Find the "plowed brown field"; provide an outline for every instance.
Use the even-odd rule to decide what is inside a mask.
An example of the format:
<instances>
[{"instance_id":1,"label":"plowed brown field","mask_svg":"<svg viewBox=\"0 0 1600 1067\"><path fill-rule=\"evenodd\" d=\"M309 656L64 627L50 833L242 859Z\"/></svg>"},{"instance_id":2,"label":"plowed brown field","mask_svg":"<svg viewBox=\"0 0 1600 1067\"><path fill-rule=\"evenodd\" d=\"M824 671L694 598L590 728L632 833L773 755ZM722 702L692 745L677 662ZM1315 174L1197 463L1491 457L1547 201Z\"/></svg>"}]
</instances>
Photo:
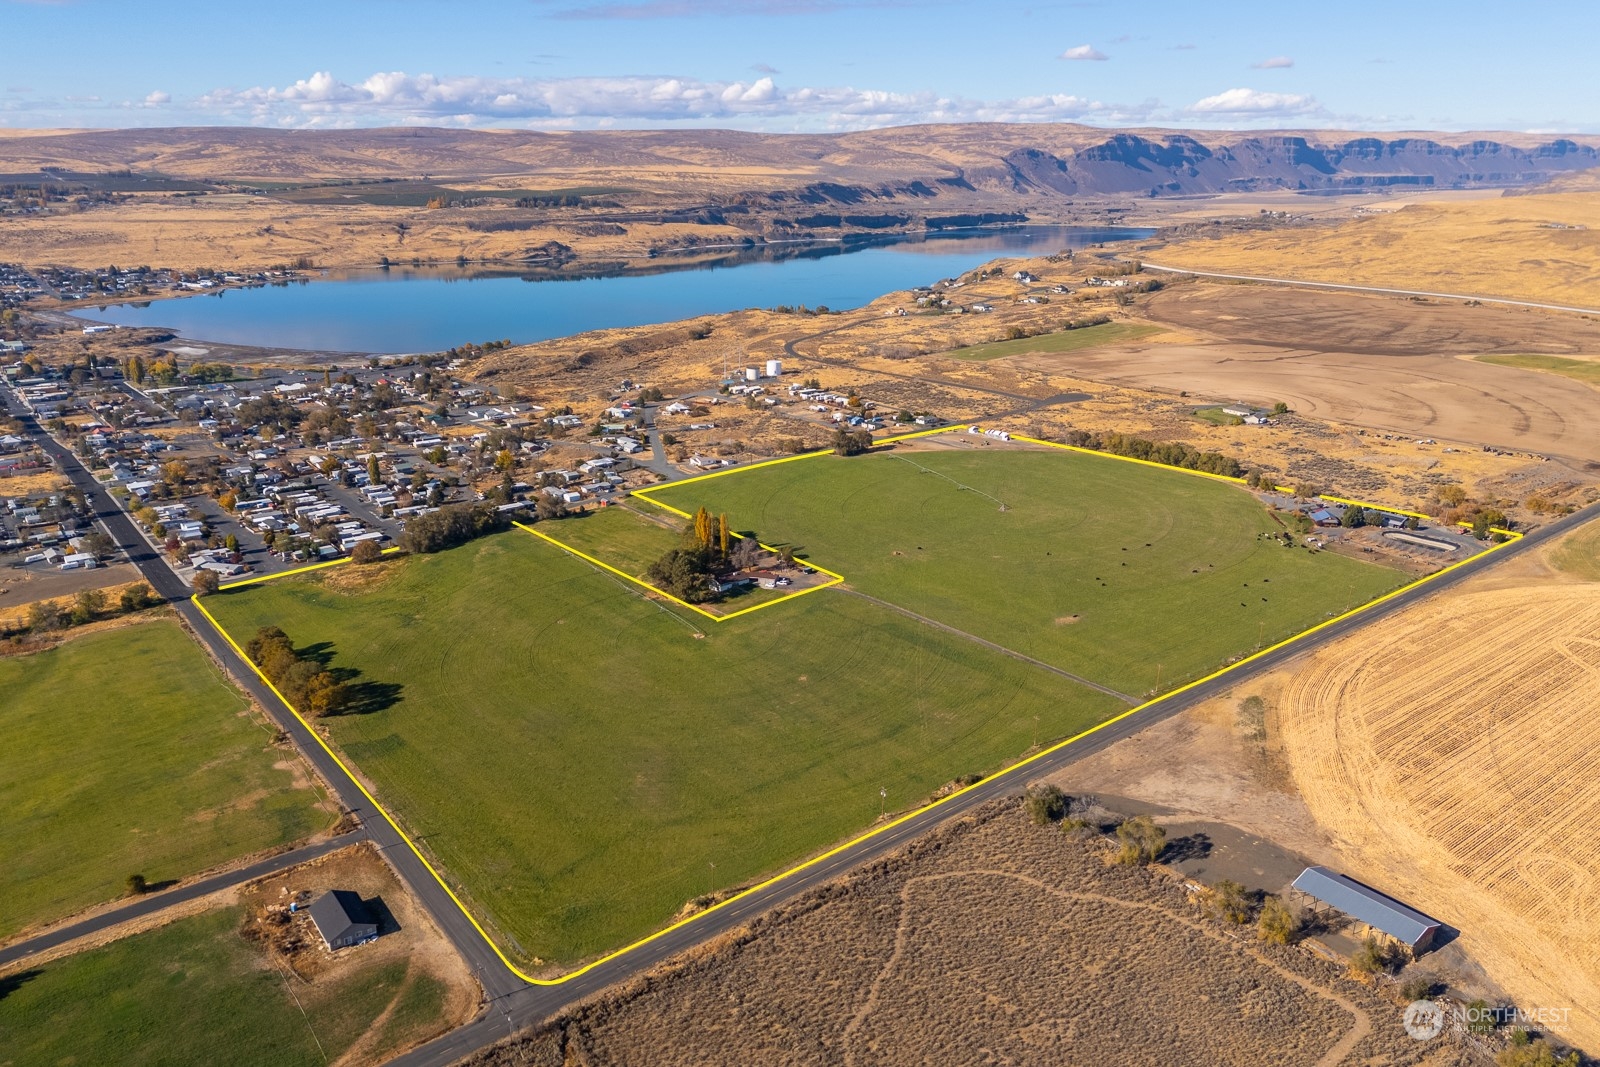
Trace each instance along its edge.
<instances>
[{"instance_id":1,"label":"plowed brown field","mask_svg":"<svg viewBox=\"0 0 1600 1067\"><path fill-rule=\"evenodd\" d=\"M1572 1009L1567 1041L1592 1050L1600 1047L1600 950L1593 939L1600 909L1600 715L1600 584L1572 584L1479 591L1441 599L1334 646L1293 675L1280 707L1285 750L1296 783L1313 813L1345 854L1367 865L1365 878L1383 885L1460 932L1462 946L1525 1008Z\"/></svg>"}]
</instances>

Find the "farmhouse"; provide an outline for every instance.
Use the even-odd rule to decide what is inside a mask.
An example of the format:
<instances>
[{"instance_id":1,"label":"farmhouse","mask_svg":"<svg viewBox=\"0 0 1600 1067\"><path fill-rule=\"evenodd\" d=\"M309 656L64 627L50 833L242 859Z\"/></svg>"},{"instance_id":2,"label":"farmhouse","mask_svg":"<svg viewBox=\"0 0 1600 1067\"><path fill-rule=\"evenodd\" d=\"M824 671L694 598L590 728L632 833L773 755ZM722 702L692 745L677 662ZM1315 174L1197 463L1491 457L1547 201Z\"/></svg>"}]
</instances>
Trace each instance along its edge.
<instances>
[{"instance_id":1,"label":"farmhouse","mask_svg":"<svg viewBox=\"0 0 1600 1067\"><path fill-rule=\"evenodd\" d=\"M378 927L358 894L348 890L332 890L325 893L310 905L308 910L313 923L329 949L351 946L377 937Z\"/></svg>"},{"instance_id":2,"label":"farmhouse","mask_svg":"<svg viewBox=\"0 0 1600 1067\"><path fill-rule=\"evenodd\" d=\"M1293 884L1293 888L1321 904L1329 906L1404 944L1414 953L1422 953L1432 946L1442 927L1441 923L1361 883L1321 866L1313 866L1305 869Z\"/></svg>"}]
</instances>

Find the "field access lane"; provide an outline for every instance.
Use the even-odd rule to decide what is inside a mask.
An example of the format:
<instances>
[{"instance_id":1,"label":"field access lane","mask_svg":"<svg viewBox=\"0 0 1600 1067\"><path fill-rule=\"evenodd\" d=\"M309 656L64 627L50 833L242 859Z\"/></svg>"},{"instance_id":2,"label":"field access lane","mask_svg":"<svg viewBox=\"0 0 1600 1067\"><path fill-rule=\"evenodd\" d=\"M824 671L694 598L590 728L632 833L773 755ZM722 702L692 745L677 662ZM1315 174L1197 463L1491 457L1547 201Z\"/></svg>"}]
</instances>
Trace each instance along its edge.
<instances>
[{"instance_id":1,"label":"field access lane","mask_svg":"<svg viewBox=\"0 0 1600 1067\"><path fill-rule=\"evenodd\" d=\"M1269 277L1204 271L1142 262L1143 269L1167 273L1225 280L1246 281L1295 287L1456 300L1575 313L1586 315L1600 315L1600 309L1596 309L1471 294L1448 293Z\"/></svg>"},{"instance_id":2,"label":"field access lane","mask_svg":"<svg viewBox=\"0 0 1600 1067\"><path fill-rule=\"evenodd\" d=\"M244 866L199 879L191 883L149 893L122 906L87 919L62 925L0 949L0 969L79 939L109 931L120 925L156 914L172 907L297 866L367 839L365 832L358 830L287 851Z\"/></svg>"}]
</instances>

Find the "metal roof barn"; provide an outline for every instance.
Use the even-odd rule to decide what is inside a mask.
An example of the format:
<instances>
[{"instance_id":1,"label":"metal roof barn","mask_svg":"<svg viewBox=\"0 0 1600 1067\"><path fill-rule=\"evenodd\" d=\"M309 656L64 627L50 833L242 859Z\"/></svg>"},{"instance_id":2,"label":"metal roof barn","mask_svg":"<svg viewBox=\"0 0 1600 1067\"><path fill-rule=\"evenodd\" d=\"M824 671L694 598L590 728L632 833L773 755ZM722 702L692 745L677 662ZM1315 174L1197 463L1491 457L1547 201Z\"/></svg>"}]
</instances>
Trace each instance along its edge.
<instances>
[{"instance_id":1,"label":"metal roof barn","mask_svg":"<svg viewBox=\"0 0 1600 1067\"><path fill-rule=\"evenodd\" d=\"M1293 883L1294 888L1408 945L1414 953L1426 952L1442 928L1441 923L1359 882L1321 866L1307 867Z\"/></svg>"}]
</instances>

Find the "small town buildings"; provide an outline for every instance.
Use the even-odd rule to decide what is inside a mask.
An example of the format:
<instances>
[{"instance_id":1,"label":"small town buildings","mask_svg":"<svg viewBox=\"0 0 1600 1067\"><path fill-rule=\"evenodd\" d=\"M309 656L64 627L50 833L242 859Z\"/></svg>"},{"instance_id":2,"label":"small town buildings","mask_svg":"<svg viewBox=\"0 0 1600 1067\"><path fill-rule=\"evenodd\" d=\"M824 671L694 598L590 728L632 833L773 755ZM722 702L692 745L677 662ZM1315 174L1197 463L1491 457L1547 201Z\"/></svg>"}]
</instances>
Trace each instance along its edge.
<instances>
[{"instance_id":1,"label":"small town buildings","mask_svg":"<svg viewBox=\"0 0 1600 1067\"><path fill-rule=\"evenodd\" d=\"M358 944L377 937L378 927L370 912L357 893L346 890L332 890L325 893L311 904L308 910L315 927L327 946L331 950Z\"/></svg>"}]
</instances>

